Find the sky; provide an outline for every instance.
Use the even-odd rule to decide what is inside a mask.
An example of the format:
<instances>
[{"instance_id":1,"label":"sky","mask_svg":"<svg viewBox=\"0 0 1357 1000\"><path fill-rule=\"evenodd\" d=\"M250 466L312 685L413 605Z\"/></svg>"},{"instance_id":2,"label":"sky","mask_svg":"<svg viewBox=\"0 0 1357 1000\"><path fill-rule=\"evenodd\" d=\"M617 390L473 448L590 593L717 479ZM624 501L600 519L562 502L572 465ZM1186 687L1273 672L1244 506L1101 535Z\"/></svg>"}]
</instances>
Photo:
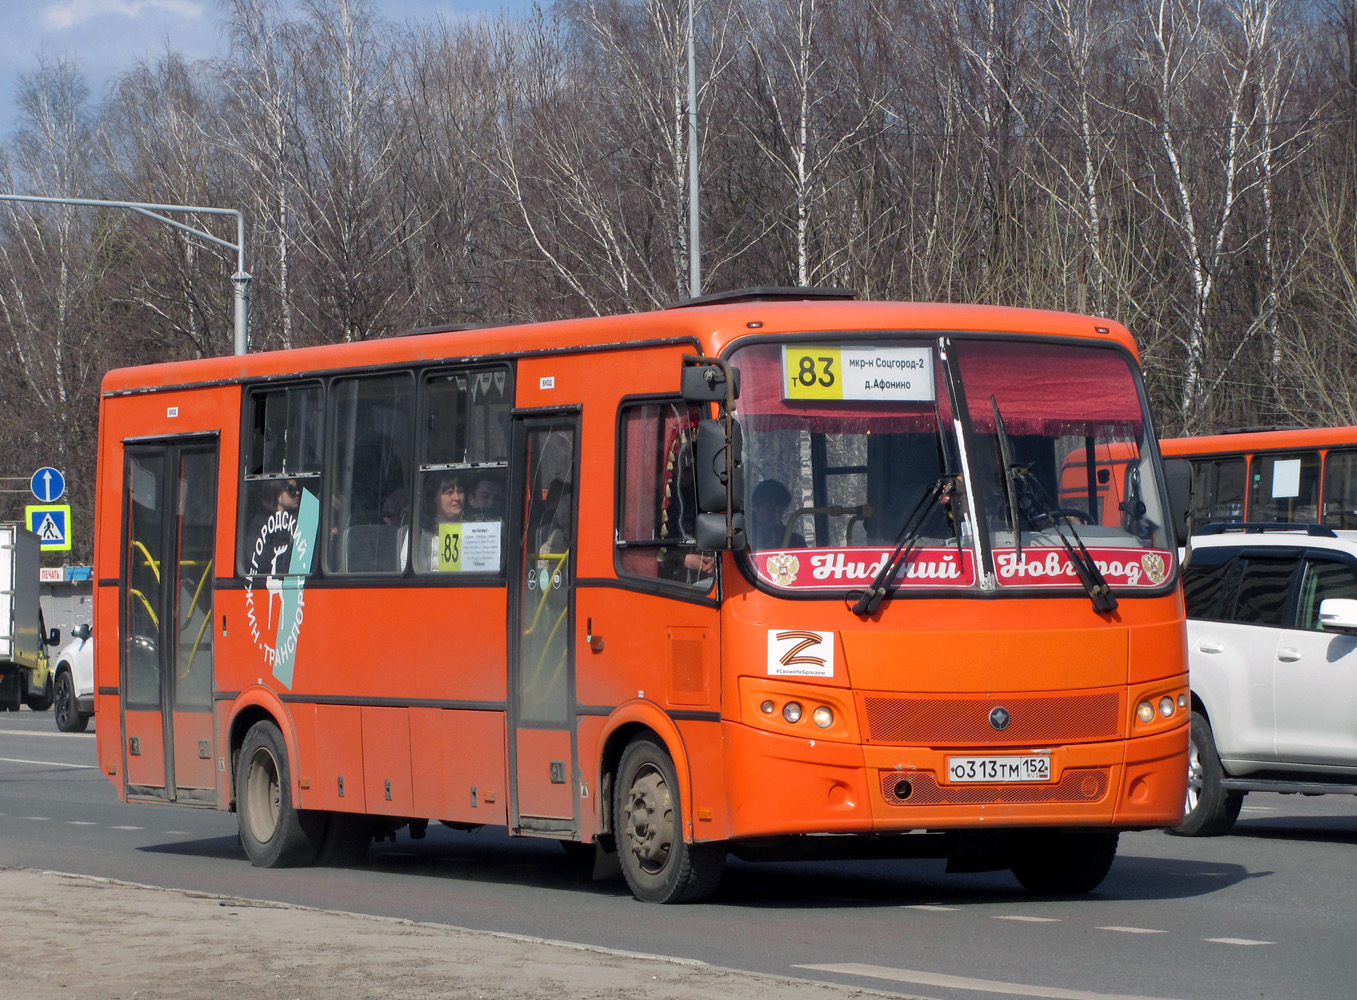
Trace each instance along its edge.
<instances>
[{"instance_id":1,"label":"sky","mask_svg":"<svg viewBox=\"0 0 1357 1000\"><path fill-rule=\"evenodd\" d=\"M19 118L14 100L19 76L35 71L40 55L71 58L86 77L94 103L101 101L113 76L133 66L139 59L153 60L168 49L180 52L190 60L225 55L226 47L219 0L0 0L0 136L12 132ZM380 15L397 22L433 20L439 14L451 19L487 11L527 9L530 0L372 0ZM283 0L284 9L295 9L290 0Z\"/></svg>"}]
</instances>

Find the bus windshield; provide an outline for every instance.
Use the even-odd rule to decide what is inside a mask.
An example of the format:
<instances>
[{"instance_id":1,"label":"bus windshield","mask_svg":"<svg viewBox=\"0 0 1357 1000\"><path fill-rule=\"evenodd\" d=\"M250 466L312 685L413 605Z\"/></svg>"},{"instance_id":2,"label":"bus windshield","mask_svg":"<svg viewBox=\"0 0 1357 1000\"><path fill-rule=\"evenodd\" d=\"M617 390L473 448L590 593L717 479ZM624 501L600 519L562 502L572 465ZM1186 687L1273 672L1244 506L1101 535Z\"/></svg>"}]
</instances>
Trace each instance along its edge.
<instances>
[{"instance_id":1,"label":"bus windshield","mask_svg":"<svg viewBox=\"0 0 1357 1000\"><path fill-rule=\"evenodd\" d=\"M866 586L902 545L906 554L892 582L896 588L1068 588L1087 583L1077 564L1090 562L1118 592L1162 586L1172 573L1173 545L1163 507L1159 471L1131 358L1096 344L1025 340L902 335L893 338L759 343L732 353L743 383L737 411L743 433L748 535L754 572L766 584L787 589L851 590Z\"/></svg>"}]
</instances>

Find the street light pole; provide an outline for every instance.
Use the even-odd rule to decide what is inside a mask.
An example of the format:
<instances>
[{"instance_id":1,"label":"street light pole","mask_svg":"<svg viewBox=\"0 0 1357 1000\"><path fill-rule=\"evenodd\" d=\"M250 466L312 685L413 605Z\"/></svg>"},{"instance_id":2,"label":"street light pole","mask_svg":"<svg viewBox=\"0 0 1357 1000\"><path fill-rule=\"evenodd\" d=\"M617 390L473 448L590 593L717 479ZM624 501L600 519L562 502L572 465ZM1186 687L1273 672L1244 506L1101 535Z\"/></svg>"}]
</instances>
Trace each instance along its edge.
<instances>
[{"instance_id":1,"label":"street light pole","mask_svg":"<svg viewBox=\"0 0 1357 1000\"><path fill-rule=\"evenodd\" d=\"M700 297L702 290L700 243L700 194L698 152L697 96L693 0L688 0L687 11L688 30L687 45L688 75L689 173L689 249L690 297Z\"/></svg>"},{"instance_id":2,"label":"street light pole","mask_svg":"<svg viewBox=\"0 0 1357 1000\"><path fill-rule=\"evenodd\" d=\"M243 215L240 210L77 198L44 197L8 194L0 194L0 201L7 201L122 208L131 210L237 252L237 271L231 278L234 288L234 354L241 355L248 353L248 287L252 277L245 269L245 233ZM177 212L232 216L236 219L237 240L234 244L202 230L159 214L164 212Z\"/></svg>"}]
</instances>

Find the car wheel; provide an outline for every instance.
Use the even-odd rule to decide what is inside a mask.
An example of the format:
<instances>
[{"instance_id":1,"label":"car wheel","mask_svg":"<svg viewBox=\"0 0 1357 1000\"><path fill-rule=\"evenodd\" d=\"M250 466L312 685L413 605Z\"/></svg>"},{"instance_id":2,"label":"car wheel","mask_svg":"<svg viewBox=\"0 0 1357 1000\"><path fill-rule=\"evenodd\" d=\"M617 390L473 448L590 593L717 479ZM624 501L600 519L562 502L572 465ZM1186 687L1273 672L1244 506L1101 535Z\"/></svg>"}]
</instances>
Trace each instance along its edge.
<instances>
[{"instance_id":1,"label":"car wheel","mask_svg":"<svg viewBox=\"0 0 1357 1000\"><path fill-rule=\"evenodd\" d=\"M54 718L57 729L62 732L71 733L85 732L90 717L79 712L77 696L69 669L59 669L54 686Z\"/></svg>"},{"instance_id":2,"label":"car wheel","mask_svg":"<svg viewBox=\"0 0 1357 1000\"><path fill-rule=\"evenodd\" d=\"M1232 827L1240 811L1244 793L1224 790L1221 786L1223 772L1210 725L1202 714L1195 712L1191 714L1188 766L1188 784L1183 821L1169 832L1183 836L1215 836L1227 833Z\"/></svg>"},{"instance_id":3,"label":"car wheel","mask_svg":"<svg viewBox=\"0 0 1357 1000\"><path fill-rule=\"evenodd\" d=\"M1020 883L1031 892L1042 894L1080 894L1090 892L1103 882L1115 858L1119 839L1119 833L1099 830L1075 832L1034 831L1021 839L1016 848L1012 871Z\"/></svg>"},{"instance_id":4,"label":"car wheel","mask_svg":"<svg viewBox=\"0 0 1357 1000\"><path fill-rule=\"evenodd\" d=\"M293 808L287 748L281 733L272 721L260 721L250 728L241 747L236 766L236 794L240 840L250 861L257 867L272 868L306 865L314 862L321 844L327 817L323 812L304 811Z\"/></svg>"},{"instance_id":5,"label":"car wheel","mask_svg":"<svg viewBox=\"0 0 1357 1000\"><path fill-rule=\"evenodd\" d=\"M614 812L619 862L626 880L637 900L661 903L697 902L708 898L715 890L723 872L727 850L725 843L688 844L684 841L682 808L674 764L665 749L650 739L638 738L626 748L619 767L614 806Z\"/></svg>"}]
</instances>

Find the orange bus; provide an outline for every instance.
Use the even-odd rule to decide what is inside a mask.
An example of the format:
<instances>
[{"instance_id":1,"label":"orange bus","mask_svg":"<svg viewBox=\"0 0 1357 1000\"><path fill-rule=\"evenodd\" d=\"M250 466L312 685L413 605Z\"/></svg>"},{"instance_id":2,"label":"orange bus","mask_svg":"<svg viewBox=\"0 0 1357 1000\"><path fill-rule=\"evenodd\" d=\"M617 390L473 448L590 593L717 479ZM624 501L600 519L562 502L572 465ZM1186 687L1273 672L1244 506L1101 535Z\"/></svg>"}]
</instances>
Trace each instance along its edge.
<instances>
[{"instance_id":1,"label":"orange bus","mask_svg":"<svg viewBox=\"0 0 1357 1000\"><path fill-rule=\"evenodd\" d=\"M1339 529L1357 529L1357 426L1326 428L1245 428L1216 435L1161 440L1163 456L1190 460L1192 468L1191 516L1194 524L1243 521L1285 523L1316 523Z\"/></svg>"},{"instance_id":2,"label":"orange bus","mask_svg":"<svg viewBox=\"0 0 1357 1000\"><path fill-rule=\"evenodd\" d=\"M947 856L954 871L1005 870L1036 891L1089 891L1107 874L1120 831L1176 825L1185 804L1188 693L1174 529L1132 337L1114 322L1035 310L857 301L834 291L765 289L711 296L657 312L474 330L428 330L384 340L112 370L101 387L96 527L97 733L99 763L124 800L235 810L245 854L258 867L351 861L397 830L493 825L615 862L640 900L695 901L713 893L728 858ZM1100 525L1056 479L1074 455L1093 463L1110 443L1136 458L1135 522Z\"/></svg>"}]
</instances>

